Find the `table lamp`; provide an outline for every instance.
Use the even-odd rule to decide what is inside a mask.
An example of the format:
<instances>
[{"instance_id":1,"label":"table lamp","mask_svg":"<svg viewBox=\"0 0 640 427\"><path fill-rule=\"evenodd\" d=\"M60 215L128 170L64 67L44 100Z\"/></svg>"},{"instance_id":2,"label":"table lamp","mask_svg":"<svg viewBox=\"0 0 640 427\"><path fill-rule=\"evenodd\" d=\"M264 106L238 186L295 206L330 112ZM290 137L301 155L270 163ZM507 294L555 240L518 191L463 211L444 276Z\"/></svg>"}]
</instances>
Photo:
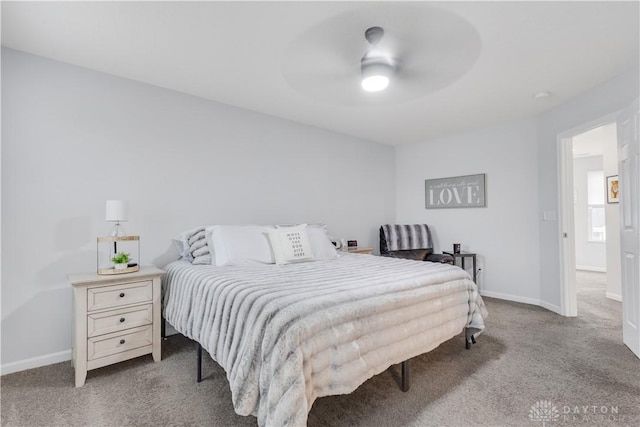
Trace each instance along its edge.
<instances>
[{"instance_id":1,"label":"table lamp","mask_svg":"<svg viewBox=\"0 0 640 427\"><path fill-rule=\"evenodd\" d=\"M109 222L115 222L110 235L113 237L120 237L125 235L124 229L119 222L127 222L129 215L129 203L125 200L106 200L106 212L105 219Z\"/></svg>"},{"instance_id":2,"label":"table lamp","mask_svg":"<svg viewBox=\"0 0 640 427\"><path fill-rule=\"evenodd\" d=\"M97 247L97 274L121 274L139 271L139 236L128 236L120 223L129 220L129 203L125 200L107 200L106 205L105 220L114 224L109 237L97 237Z\"/></svg>"}]
</instances>

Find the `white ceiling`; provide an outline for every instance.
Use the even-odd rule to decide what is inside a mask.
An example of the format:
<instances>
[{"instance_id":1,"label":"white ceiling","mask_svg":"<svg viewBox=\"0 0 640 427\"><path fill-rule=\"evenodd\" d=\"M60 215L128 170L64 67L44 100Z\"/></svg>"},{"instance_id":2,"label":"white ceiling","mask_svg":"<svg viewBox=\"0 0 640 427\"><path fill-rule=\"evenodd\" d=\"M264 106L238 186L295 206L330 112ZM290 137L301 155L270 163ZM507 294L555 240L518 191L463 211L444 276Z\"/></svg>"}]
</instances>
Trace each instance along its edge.
<instances>
[{"instance_id":1,"label":"white ceiling","mask_svg":"<svg viewBox=\"0 0 640 427\"><path fill-rule=\"evenodd\" d=\"M604 151L605 141L616 140L616 123L609 123L577 135L572 138L573 158L603 155Z\"/></svg>"},{"instance_id":2,"label":"white ceiling","mask_svg":"<svg viewBox=\"0 0 640 427\"><path fill-rule=\"evenodd\" d=\"M639 64L639 2L147 2L2 2L2 42L3 46L224 103L390 145L410 143L539 114ZM368 46L363 36L365 28L375 25L385 27L385 40L405 65L386 93L366 94L358 89L359 61ZM550 99L533 99L533 93L551 91Z\"/></svg>"}]
</instances>

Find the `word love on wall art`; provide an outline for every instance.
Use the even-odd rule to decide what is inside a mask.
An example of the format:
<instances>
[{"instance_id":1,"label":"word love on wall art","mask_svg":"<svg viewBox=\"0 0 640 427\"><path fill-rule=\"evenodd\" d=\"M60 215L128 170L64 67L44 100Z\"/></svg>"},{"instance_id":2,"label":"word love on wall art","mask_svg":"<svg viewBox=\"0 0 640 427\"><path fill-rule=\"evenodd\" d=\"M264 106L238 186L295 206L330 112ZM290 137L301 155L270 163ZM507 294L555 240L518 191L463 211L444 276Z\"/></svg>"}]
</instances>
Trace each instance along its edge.
<instances>
[{"instance_id":1,"label":"word love on wall art","mask_svg":"<svg viewBox=\"0 0 640 427\"><path fill-rule=\"evenodd\" d=\"M461 208L486 207L486 193L485 188L486 178L486 174L472 175L425 180L426 204L426 209L449 208Z\"/></svg>"}]
</instances>

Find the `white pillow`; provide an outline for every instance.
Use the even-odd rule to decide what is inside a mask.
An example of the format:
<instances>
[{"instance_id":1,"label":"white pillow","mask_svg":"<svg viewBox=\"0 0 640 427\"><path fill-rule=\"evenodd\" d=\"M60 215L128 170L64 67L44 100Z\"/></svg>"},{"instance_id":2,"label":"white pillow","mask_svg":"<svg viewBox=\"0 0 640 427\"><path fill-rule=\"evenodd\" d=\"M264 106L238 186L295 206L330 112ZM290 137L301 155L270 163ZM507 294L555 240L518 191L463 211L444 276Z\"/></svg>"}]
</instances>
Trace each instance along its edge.
<instances>
[{"instance_id":1,"label":"white pillow","mask_svg":"<svg viewBox=\"0 0 640 427\"><path fill-rule=\"evenodd\" d=\"M217 225L210 228L212 232L210 238L213 242L213 250L215 258L215 266L235 265L272 264L275 262L269 241L266 234L275 227L267 226L245 225Z\"/></svg>"},{"instance_id":2,"label":"white pillow","mask_svg":"<svg viewBox=\"0 0 640 427\"><path fill-rule=\"evenodd\" d=\"M314 258L306 228L306 224L302 224L294 227L279 227L268 232L269 237L275 258L276 264L285 264L309 261L313 261Z\"/></svg>"},{"instance_id":3,"label":"white pillow","mask_svg":"<svg viewBox=\"0 0 640 427\"><path fill-rule=\"evenodd\" d=\"M335 246L331 243L326 225L322 224L309 224L306 229L310 242L312 251L316 260L334 259L338 257Z\"/></svg>"}]
</instances>

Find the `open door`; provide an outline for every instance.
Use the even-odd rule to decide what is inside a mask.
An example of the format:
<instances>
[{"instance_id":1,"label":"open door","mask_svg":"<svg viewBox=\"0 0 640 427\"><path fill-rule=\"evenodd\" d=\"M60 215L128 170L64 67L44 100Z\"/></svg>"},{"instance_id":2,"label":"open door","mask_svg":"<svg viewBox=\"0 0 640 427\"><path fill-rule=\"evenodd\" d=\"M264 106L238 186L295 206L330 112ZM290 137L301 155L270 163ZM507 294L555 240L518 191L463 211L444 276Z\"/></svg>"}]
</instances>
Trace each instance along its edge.
<instances>
[{"instance_id":1,"label":"open door","mask_svg":"<svg viewBox=\"0 0 640 427\"><path fill-rule=\"evenodd\" d=\"M637 100L618 118L618 147L620 200L621 246L621 266L623 322L623 342L634 352L636 356L640 357L640 222L639 217L640 181L640 141L639 132L640 122L639 101Z\"/></svg>"}]
</instances>

